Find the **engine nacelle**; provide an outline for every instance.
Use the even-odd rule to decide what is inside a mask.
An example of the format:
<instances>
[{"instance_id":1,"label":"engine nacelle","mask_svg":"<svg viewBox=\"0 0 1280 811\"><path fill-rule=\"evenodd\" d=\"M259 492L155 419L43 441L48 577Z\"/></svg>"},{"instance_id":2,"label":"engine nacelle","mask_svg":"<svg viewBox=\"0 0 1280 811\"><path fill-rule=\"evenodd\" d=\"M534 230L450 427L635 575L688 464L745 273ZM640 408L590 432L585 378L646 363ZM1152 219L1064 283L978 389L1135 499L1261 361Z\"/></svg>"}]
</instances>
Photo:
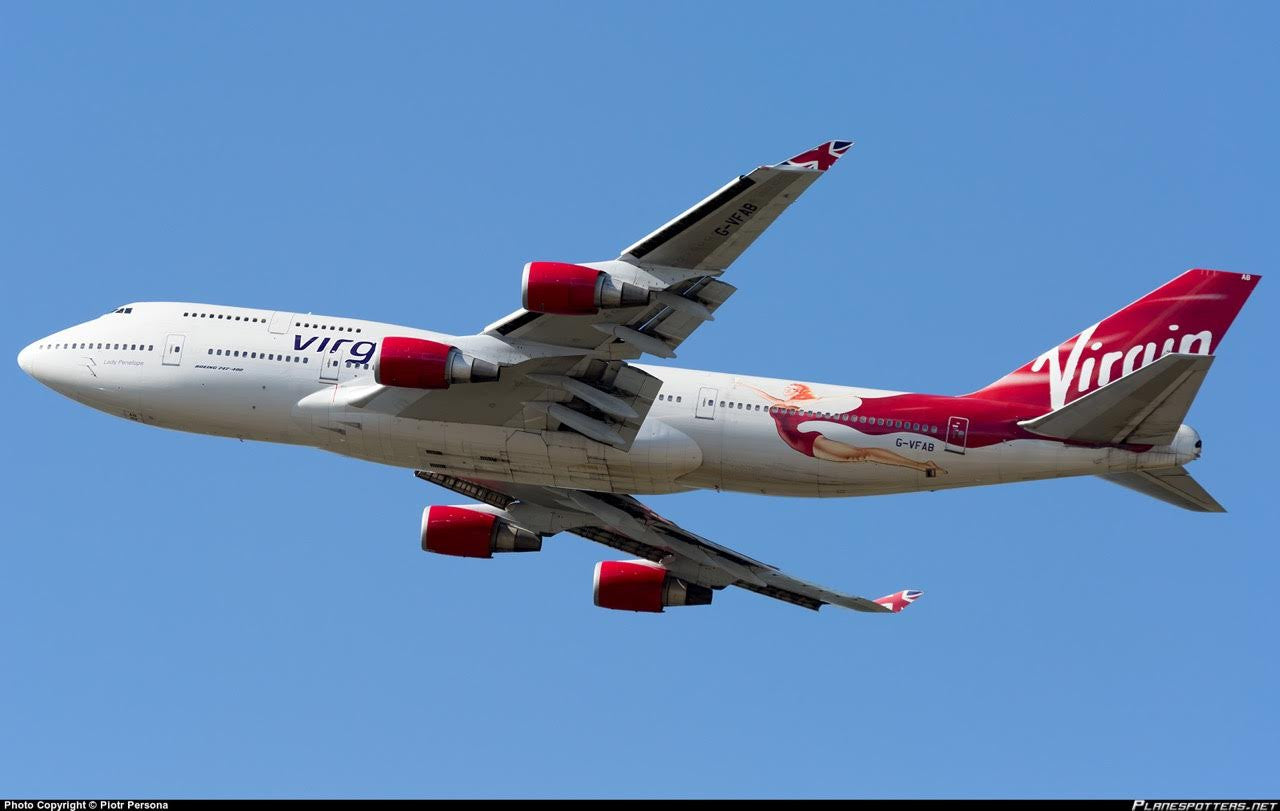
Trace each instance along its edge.
<instances>
[{"instance_id":1,"label":"engine nacelle","mask_svg":"<svg viewBox=\"0 0 1280 811\"><path fill-rule=\"evenodd\" d=\"M703 605L712 603L713 592L710 588L685 582L672 575L661 565L645 560L605 561L597 564L594 571L593 598L596 606L612 609L642 612L662 612L666 606Z\"/></svg>"},{"instance_id":2,"label":"engine nacelle","mask_svg":"<svg viewBox=\"0 0 1280 811\"><path fill-rule=\"evenodd\" d=\"M424 510L421 525L421 548L425 551L454 556L482 558L490 558L496 552L518 552L541 551L542 537L487 512L456 506L430 506Z\"/></svg>"},{"instance_id":3,"label":"engine nacelle","mask_svg":"<svg viewBox=\"0 0 1280 811\"><path fill-rule=\"evenodd\" d=\"M525 265L522 278L522 305L528 311L565 315L593 315L603 308L615 308L641 306L650 301L649 291L645 288L625 282L616 282L605 272L583 266L554 262L530 262Z\"/></svg>"},{"instance_id":4,"label":"engine nacelle","mask_svg":"<svg viewBox=\"0 0 1280 811\"><path fill-rule=\"evenodd\" d=\"M383 339L378 358L375 363L375 380L382 385L424 389L446 389L453 383L494 381L498 379L499 367L495 364L476 358L469 358L455 347L426 339L394 336Z\"/></svg>"}]
</instances>

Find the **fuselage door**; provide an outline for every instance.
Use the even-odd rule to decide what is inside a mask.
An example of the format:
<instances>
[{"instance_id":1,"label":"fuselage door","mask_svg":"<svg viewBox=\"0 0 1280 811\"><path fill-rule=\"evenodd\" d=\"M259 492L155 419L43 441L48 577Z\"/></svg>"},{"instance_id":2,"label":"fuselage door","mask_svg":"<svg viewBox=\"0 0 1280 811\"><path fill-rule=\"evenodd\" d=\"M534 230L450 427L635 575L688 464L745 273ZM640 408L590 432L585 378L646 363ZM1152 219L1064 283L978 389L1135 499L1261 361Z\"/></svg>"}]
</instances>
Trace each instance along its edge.
<instances>
[{"instance_id":1,"label":"fuselage door","mask_svg":"<svg viewBox=\"0 0 1280 811\"><path fill-rule=\"evenodd\" d=\"M180 366L182 359L182 353L185 341L185 335L175 334L167 335L162 363L171 366Z\"/></svg>"},{"instance_id":2,"label":"fuselage door","mask_svg":"<svg viewBox=\"0 0 1280 811\"><path fill-rule=\"evenodd\" d=\"M716 401L718 394L717 389L704 387L700 389L698 402L695 411L695 417L703 419L714 419L715 415Z\"/></svg>"},{"instance_id":3,"label":"fuselage door","mask_svg":"<svg viewBox=\"0 0 1280 811\"><path fill-rule=\"evenodd\" d=\"M321 382L335 382L338 380L342 362L341 357L337 352L328 352L318 355L321 363L320 378Z\"/></svg>"},{"instance_id":4,"label":"fuselage door","mask_svg":"<svg viewBox=\"0 0 1280 811\"><path fill-rule=\"evenodd\" d=\"M965 453L969 424L968 418L958 417L950 417L947 424L945 451L961 454Z\"/></svg>"},{"instance_id":5,"label":"fuselage door","mask_svg":"<svg viewBox=\"0 0 1280 811\"><path fill-rule=\"evenodd\" d=\"M293 314L285 312L274 312L269 327L269 332L273 334L282 334L288 332L293 319Z\"/></svg>"}]
</instances>

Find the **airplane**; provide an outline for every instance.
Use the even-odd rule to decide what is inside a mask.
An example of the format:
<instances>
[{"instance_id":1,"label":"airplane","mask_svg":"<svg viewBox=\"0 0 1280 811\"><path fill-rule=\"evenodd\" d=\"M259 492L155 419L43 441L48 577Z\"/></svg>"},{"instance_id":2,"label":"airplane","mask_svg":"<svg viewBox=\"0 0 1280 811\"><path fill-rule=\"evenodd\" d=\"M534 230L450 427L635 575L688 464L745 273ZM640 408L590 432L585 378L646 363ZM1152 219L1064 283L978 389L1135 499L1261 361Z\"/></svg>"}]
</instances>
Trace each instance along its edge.
<instances>
[{"instance_id":1,"label":"airplane","mask_svg":"<svg viewBox=\"0 0 1280 811\"><path fill-rule=\"evenodd\" d=\"M1185 509L1221 513L1222 507L1184 468L1202 454L1199 434L1183 422L1223 338L1260 276L1194 268L972 393L952 397L637 364L644 355L668 359L697 328L710 321L737 289L722 277L735 259L853 144L834 139L780 163L741 175L606 262L532 261L522 269L522 308L467 336L351 318L198 303L136 302L42 338L20 351L18 365L38 382L89 407L145 425L235 438L302 445L414 471L419 478L473 500L465 504L428 506L422 513L420 541L423 551L472 558L540 550L545 536L573 533L630 556L595 565L592 601L602 608L643 612L711 603L714 593L731 585L814 610L829 604L864 612L898 613L922 595L913 588L871 600L807 582L685 529L644 506L635 496L710 489L799 497L839 497L925 491L1072 476L1096 476Z\"/></svg>"}]
</instances>

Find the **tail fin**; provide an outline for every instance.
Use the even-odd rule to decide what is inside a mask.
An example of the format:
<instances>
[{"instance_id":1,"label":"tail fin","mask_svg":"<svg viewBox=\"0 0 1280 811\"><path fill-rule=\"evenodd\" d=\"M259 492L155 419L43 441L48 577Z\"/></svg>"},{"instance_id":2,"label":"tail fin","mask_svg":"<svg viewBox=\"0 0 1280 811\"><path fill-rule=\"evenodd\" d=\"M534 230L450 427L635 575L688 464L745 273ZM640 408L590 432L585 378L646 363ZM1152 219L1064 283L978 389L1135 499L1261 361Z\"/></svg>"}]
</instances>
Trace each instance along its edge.
<instances>
[{"instance_id":1,"label":"tail fin","mask_svg":"<svg viewBox=\"0 0 1280 811\"><path fill-rule=\"evenodd\" d=\"M1043 413L1055 410L1170 353L1212 355L1261 276L1202 269L1192 269L1183 274L970 396L1022 404Z\"/></svg>"}]
</instances>

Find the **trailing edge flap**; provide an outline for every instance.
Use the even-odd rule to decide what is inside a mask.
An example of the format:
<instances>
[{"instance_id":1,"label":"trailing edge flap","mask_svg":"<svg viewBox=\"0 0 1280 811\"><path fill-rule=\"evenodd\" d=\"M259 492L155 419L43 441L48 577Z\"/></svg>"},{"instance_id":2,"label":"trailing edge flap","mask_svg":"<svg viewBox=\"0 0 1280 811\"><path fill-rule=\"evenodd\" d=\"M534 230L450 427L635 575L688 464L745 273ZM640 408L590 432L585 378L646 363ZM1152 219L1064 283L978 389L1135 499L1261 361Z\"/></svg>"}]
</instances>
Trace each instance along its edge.
<instances>
[{"instance_id":1,"label":"trailing edge flap","mask_svg":"<svg viewBox=\"0 0 1280 811\"><path fill-rule=\"evenodd\" d=\"M1022 428L1045 437L1102 444L1122 444L1166 445L1172 442L1213 360L1213 356L1188 354L1169 354L1064 406L1043 416L1018 423Z\"/></svg>"},{"instance_id":2,"label":"trailing edge flap","mask_svg":"<svg viewBox=\"0 0 1280 811\"><path fill-rule=\"evenodd\" d=\"M1125 487L1185 509L1202 512L1227 512L1181 465L1165 469L1102 475L1103 478Z\"/></svg>"}]
</instances>

